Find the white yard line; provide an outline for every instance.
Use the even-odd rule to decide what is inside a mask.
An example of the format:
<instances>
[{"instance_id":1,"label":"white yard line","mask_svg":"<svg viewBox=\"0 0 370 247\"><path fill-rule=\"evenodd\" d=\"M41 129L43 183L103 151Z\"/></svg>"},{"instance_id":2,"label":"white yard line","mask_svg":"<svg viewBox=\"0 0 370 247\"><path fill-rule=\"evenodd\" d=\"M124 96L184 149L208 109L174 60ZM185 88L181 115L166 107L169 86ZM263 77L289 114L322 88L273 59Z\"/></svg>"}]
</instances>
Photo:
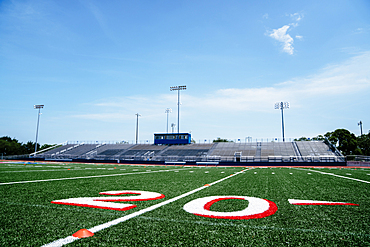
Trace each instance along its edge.
<instances>
[{"instance_id":1,"label":"white yard line","mask_svg":"<svg viewBox=\"0 0 370 247\"><path fill-rule=\"evenodd\" d=\"M52 181L71 180L79 179L96 178L105 177L122 176L129 175L144 174L162 172L169 172L170 170L165 170L167 171L160 170L162 171L141 172L129 173L114 174L100 175L91 176L79 177L62 178L52 179L36 180L26 181L8 182L4 183L0 183L0 185L4 185L21 184L27 183L44 182ZM186 169L175 169L178 170L188 170ZM172 171L176 171L174 170L172 170Z\"/></svg>"},{"instance_id":2,"label":"white yard line","mask_svg":"<svg viewBox=\"0 0 370 247\"><path fill-rule=\"evenodd\" d=\"M209 186L203 186L196 189L176 197L157 204L125 216L103 224L94 227L89 229L88 230L94 233L107 228L118 224L145 213L151 211L168 204L195 193L208 187ZM68 236L68 237L61 239L55 241L48 244L43 245L42 247L56 247L65 245L79 239L79 238L71 236ZM209 185L213 185L223 181L244 172L245 170L238 172L229 176L223 178L214 182L209 184Z\"/></svg>"},{"instance_id":3,"label":"white yard line","mask_svg":"<svg viewBox=\"0 0 370 247\"><path fill-rule=\"evenodd\" d=\"M307 171L317 172L318 173L322 174L329 175L341 178L343 178L356 181L365 183L369 183L370 185L370 182L368 181L352 178L339 175L334 174L332 173L328 173L320 171L313 170L309 169L298 168L294 168L297 169Z\"/></svg>"},{"instance_id":4,"label":"white yard line","mask_svg":"<svg viewBox=\"0 0 370 247\"><path fill-rule=\"evenodd\" d=\"M70 171L66 169L60 169L58 170L37 170L21 171L4 171L0 172L1 173L9 173L24 172L40 172L55 171ZM82 169L74 169L71 171L80 170L84 170Z\"/></svg>"}]
</instances>

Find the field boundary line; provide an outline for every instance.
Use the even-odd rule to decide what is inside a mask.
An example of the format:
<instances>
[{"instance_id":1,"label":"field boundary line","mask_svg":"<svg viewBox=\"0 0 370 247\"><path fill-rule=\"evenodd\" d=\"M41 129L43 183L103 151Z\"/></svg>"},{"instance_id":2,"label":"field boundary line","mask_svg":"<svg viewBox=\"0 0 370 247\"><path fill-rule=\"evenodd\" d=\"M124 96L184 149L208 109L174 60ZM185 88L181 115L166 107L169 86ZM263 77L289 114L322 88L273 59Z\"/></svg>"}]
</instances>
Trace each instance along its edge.
<instances>
[{"instance_id":1,"label":"field boundary line","mask_svg":"<svg viewBox=\"0 0 370 247\"><path fill-rule=\"evenodd\" d=\"M356 181L370 184L370 182L368 181L363 180L359 179L352 178L339 175L331 173L323 172L309 169L305 169L295 168L300 170L309 171L316 172L322 174L334 176L336 177L343 178Z\"/></svg>"},{"instance_id":2,"label":"field boundary line","mask_svg":"<svg viewBox=\"0 0 370 247\"><path fill-rule=\"evenodd\" d=\"M164 172L168 172L178 170L189 170L187 169L175 169L171 170L164 170L154 171L146 172L148 171L142 172L126 173L114 174L98 175L90 176L78 177L62 178L50 179L38 180L24 181L10 182L0 183L0 185L4 185L21 184L26 183L45 182L52 181L71 180L79 179L96 178L105 177L122 176L129 175L144 174L153 173Z\"/></svg>"},{"instance_id":3,"label":"field boundary line","mask_svg":"<svg viewBox=\"0 0 370 247\"><path fill-rule=\"evenodd\" d=\"M57 171L66 171L70 172L69 170L65 169L60 169L58 170L30 170L24 171L26 170L20 171L1 171L0 173L10 173L25 172L45 172L52 171L50 172ZM80 171L85 169L75 169L72 171Z\"/></svg>"},{"instance_id":4,"label":"field boundary line","mask_svg":"<svg viewBox=\"0 0 370 247\"><path fill-rule=\"evenodd\" d=\"M133 213L119 218L88 229L90 231L94 233L118 224L145 213L151 211L168 204L183 198L187 196L209 187L210 186L203 186L198 188L171 199L165 201L151 206L149 207ZM55 241L48 244L46 244L40 247L58 247L74 242L74 241L79 239L78 237L68 236L68 237L61 239ZM215 184L219 183L225 180L240 174L247 170L243 170L241 171L233 174L216 181L209 184L211 186Z\"/></svg>"}]
</instances>

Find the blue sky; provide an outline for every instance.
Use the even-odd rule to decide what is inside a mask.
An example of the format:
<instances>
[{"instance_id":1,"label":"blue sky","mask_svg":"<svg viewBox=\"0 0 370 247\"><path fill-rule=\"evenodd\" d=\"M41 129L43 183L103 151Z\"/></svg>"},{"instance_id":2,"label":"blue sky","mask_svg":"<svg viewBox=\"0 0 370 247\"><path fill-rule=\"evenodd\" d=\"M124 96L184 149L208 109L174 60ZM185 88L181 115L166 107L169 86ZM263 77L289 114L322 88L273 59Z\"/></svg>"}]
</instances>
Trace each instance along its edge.
<instances>
[{"instance_id":1,"label":"blue sky","mask_svg":"<svg viewBox=\"0 0 370 247\"><path fill-rule=\"evenodd\" d=\"M272 1L156 1L56 1L50 0L0 1L0 136L9 136L24 142L35 139L37 112L32 105L45 104L40 120L39 143L60 143L66 141L133 141L135 137L136 113L142 114L139 120L139 139L153 141L153 133L166 132L166 108L173 108L168 121L177 124L177 93L169 91L171 86L186 85L188 90L181 91L180 132L190 132L196 141L212 140L218 137L230 139L260 138L281 138L281 113L274 109L275 102L290 101L290 108L284 112L286 138L311 137L343 127L359 136L360 132L357 123L361 120L366 134L370 127L370 0Z\"/></svg>"}]
</instances>

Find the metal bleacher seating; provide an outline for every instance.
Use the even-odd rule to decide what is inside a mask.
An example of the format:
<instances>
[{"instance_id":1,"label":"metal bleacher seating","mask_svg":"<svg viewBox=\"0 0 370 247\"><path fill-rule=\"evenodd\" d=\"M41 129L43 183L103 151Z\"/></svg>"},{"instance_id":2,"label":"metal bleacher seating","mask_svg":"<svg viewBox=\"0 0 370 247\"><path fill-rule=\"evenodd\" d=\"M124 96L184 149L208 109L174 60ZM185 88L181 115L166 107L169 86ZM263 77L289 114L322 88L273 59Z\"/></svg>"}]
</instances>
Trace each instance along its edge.
<instances>
[{"instance_id":1,"label":"metal bleacher seating","mask_svg":"<svg viewBox=\"0 0 370 247\"><path fill-rule=\"evenodd\" d=\"M234 157L235 152L242 152L242 156L255 156L256 154L257 147L257 143L225 143L219 142L221 143L216 143L214 148L213 151L208 155L213 156L230 157Z\"/></svg>"},{"instance_id":2,"label":"metal bleacher seating","mask_svg":"<svg viewBox=\"0 0 370 247\"><path fill-rule=\"evenodd\" d=\"M318 141L302 141L300 142L296 142L298 147L300 151L302 156L335 156L335 155L325 143Z\"/></svg>"},{"instance_id":3,"label":"metal bleacher seating","mask_svg":"<svg viewBox=\"0 0 370 247\"><path fill-rule=\"evenodd\" d=\"M222 161L233 162L237 161L244 162L323 162L328 162L343 161L343 157L333 152L324 142L318 141L299 141L295 142L255 142L245 143L223 142L207 144L169 145L139 144L121 144L123 143L111 144L69 144L47 151L39 155L49 159L86 159L109 160L169 161L218 162Z\"/></svg>"},{"instance_id":4,"label":"metal bleacher seating","mask_svg":"<svg viewBox=\"0 0 370 247\"><path fill-rule=\"evenodd\" d=\"M171 146L164 151L161 155L164 156L195 156L195 157L207 155L208 151L212 148L213 144L191 144L187 145L181 145Z\"/></svg>"},{"instance_id":5,"label":"metal bleacher seating","mask_svg":"<svg viewBox=\"0 0 370 247\"><path fill-rule=\"evenodd\" d=\"M120 159L136 159L142 157L144 158L142 159L147 159L154 156L160 152L164 149L168 147L167 146L161 145L148 144L144 144L142 145L135 145L131 148L121 154Z\"/></svg>"},{"instance_id":6,"label":"metal bleacher seating","mask_svg":"<svg viewBox=\"0 0 370 247\"><path fill-rule=\"evenodd\" d=\"M97 149L97 156L103 158L111 157L114 156L122 154L124 152L130 148L131 148L135 145L131 144L105 144L98 148Z\"/></svg>"},{"instance_id":7,"label":"metal bleacher seating","mask_svg":"<svg viewBox=\"0 0 370 247\"><path fill-rule=\"evenodd\" d=\"M64 150L65 151L69 148L73 147L74 146L76 145L74 144L66 144L68 145L63 145L53 149L47 151L42 153L44 155L54 155L58 153L59 153Z\"/></svg>"}]
</instances>

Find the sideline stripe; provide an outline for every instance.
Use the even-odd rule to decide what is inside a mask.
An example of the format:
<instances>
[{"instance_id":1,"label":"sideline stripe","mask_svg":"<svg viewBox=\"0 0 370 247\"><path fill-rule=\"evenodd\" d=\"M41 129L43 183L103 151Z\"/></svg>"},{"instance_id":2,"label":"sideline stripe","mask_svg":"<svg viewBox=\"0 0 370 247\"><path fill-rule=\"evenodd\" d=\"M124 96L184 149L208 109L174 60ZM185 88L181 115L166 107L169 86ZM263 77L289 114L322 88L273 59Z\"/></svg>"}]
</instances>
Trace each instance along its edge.
<instances>
[{"instance_id":1,"label":"sideline stripe","mask_svg":"<svg viewBox=\"0 0 370 247\"><path fill-rule=\"evenodd\" d=\"M56 171L67 171L71 172L69 170L65 169L60 169L58 170L35 170L19 171L1 171L0 173L10 173L25 172L41 172ZM84 170L82 169L73 169L72 171L78 170L79 171Z\"/></svg>"},{"instance_id":2,"label":"sideline stripe","mask_svg":"<svg viewBox=\"0 0 370 247\"><path fill-rule=\"evenodd\" d=\"M94 233L118 224L145 213L151 211L168 204L178 200L192 194L209 187L210 186L203 186L196 189L176 197L157 204L125 216L114 220L109 222L107 222L89 229L88 230ZM46 244L40 247L59 247L72 242L79 239L79 238L71 236L65 237L67 238L57 240L48 244ZM244 172L246 170L244 170L228 176L209 184L209 185L213 185L223 181Z\"/></svg>"},{"instance_id":3,"label":"sideline stripe","mask_svg":"<svg viewBox=\"0 0 370 247\"><path fill-rule=\"evenodd\" d=\"M297 169L306 171L310 171L319 173L327 175L331 175L337 177L348 179L356 181L365 183L369 183L370 185L370 182L368 181L352 178L339 175L335 175L337 174L323 172L309 169L305 169L295 168Z\"/></svg>"},{"instance_id":4,"label":"sideline stripe","mask_svg":"<svg viewBox=\"0 0 370 247\"><path fill-rule=\"evenodd\" d=\"M163 172L176 171L174 170L161 170L157 171L144 172L126 173L116 174L98 175L93 176L77 177L63 178L53 179L37 180L27 181L9 182L4 183L0 183L0 185L4 185L19 184L28 183L43 182L52 181L71 180L79 179L94 178L107 177L120 176L131 175L142 174L155 173L159 172ZM175 169L178 170L188 170L186 169Z\"/></svg>"}]
</instances>

